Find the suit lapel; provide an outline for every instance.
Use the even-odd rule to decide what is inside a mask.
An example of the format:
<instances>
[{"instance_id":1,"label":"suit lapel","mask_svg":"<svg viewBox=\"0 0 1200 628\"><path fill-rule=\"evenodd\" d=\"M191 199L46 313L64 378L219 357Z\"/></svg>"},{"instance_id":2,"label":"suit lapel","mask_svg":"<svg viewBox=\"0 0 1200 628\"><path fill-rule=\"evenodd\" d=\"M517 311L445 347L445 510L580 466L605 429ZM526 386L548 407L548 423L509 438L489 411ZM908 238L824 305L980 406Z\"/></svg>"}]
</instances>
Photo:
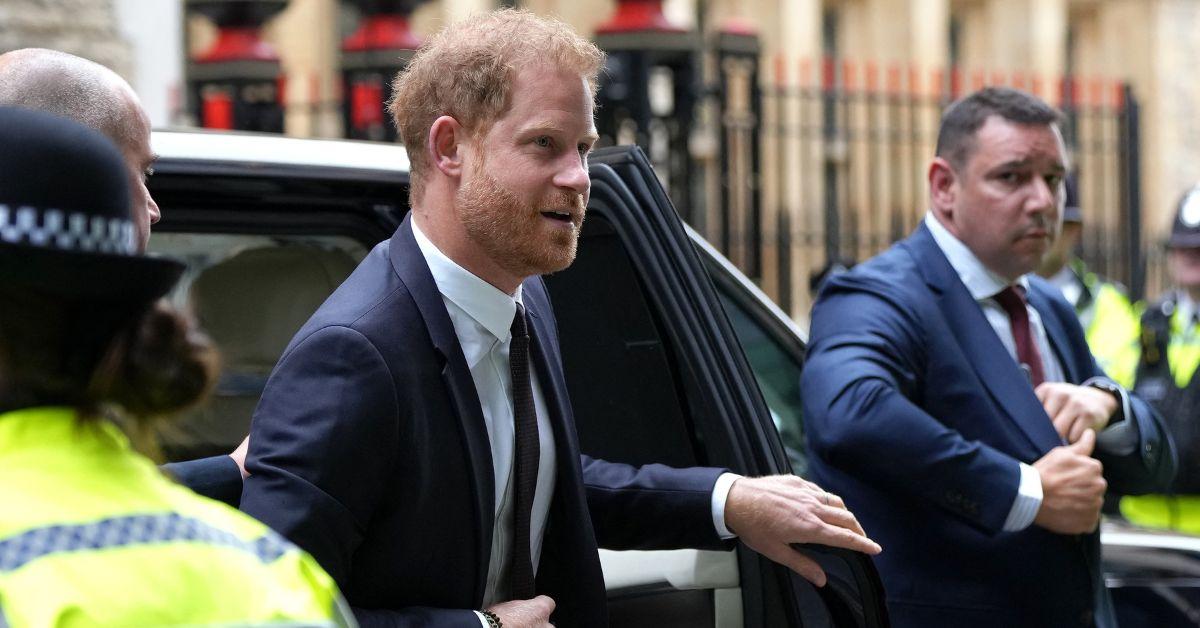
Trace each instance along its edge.
<instances>
[{"instance_id":1,"label":"suit lapel","mask_svg":"<svg viewBox=\"0 0 1200 628\"><path fill-rule=\"evenodd\" d=\"M579 463L579 445L573 423L561 360L556 343L551 340L555 337L553 314L544 293L544 286L538 277L525 282L525 304L529 315L531 342L531 361L542 385L541 389L553 429L558 460L559 474L556 483L557 489L581 485L582 472Z\"/></svg>"},{"instance_id":2,"label":"suit lapel","mask_svg":"<svg viewBox=\"0 0 1200 628\"><path fill-rule=\"evenodd\" d=\"M1067 352L1070 346L1066 329L1060 319L1056 317L1047 296L1039 290L1032 286L1027 294L1030 305L1038 312L1052 349L1063 369L1066 381L1071 382L1079 382L1083 380L1082 374L1077 371L1077 365L1074 360L1070 360Z\"/></svg>"},{"instance_id":3,"label":"suit lapel","mask_svg":"<svg viewBox=\"0 0 1200 628\"><path fill-rule=\"evenodd\" d=\"M927 284L940 296L939 304L943 318L972 368L1000 411L1016 424L1040 455L1061 443L1050 419L1036 397L1024 373L1011 358L983 313L982 309L970 294L923 223L907 242L908 247L918 262Z\"/></svg>"},{"instance_id":4,"label":"suit lapel","mask_svg":"<svg viewBox=\"0 0 1200 628\"><path fill-rule=\"evenodd\" d=\"M577 462L579 449L574 429L567 422L570 412L565 381L561 366L561 360L555 344L543 341L546 338L553 338L553 328L547 317L553 315L547 310L547 304L538 297L526 299L527 310L531 324L531 359L540 381L544 383L541 387L544 400L550 414L549 418L554 430L557 451L564 453L573 452ZM532 296L532 290L527 290L526 294ZM561 459L559 465L564 466Z\"/></svg>"},{"instance_id":5,"label":"suit lapel","mask_svg":"<svg viewBox=\"0 0 1200 628\"><path fill-rule=\"evenodd\" d=\"M412 232L410 212L392 238L389 246L392 264L401 281L405 284L423 319L433 345L443 361L441 374L452 402L461 436L466 447L474 493L474 506L476 513L475 542L481 562L476 567L476 599L483 599L491 550L492 531L494 527L494 474L489 439L477 391L459 342L441 296Z\"/></svg>"},{"instance_id":6,"label":"suit lapel","mask_svg":"<svg viewBox=\"0 0 1200 628\"><path fill-rule=\"evenodd\" d=\"M557 462L555 490L550 507L551 517L547 524L538 581L538 593L563 593L564 583L555 581L568 576L576 581L572 585L603 589L593 532L587 514L587 501L585 496L579 446L556 338L553 313L541 279L535 277L524 284L524 300L530 323L530 358L540 382L542 394L553 430ZM593 581L592 585L580 582L580 578Z\"/></svg>"}]
</instances>

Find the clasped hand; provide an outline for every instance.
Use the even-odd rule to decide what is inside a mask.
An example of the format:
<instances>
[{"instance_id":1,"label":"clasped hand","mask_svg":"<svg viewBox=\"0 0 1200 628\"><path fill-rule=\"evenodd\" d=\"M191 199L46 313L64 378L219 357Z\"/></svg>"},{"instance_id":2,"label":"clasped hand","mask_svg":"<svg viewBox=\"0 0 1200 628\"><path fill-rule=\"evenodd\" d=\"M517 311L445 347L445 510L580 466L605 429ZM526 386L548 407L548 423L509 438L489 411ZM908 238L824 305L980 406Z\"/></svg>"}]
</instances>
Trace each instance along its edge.
<instances>
[{"instance_id":1,"label":"clasped hand","mask_svg":"<svg viewBox=\"0 0 1200 628\"><path fill-rule=\"evenodd\" d=\"M1035 391L1057 432L1068 444L1053 449L1032 465L1040 475L1043 498L1034 520L1036 524L1048 530L1062 534L1082 534L1094 531L1099 524L1107 483L1103 477L1103 465L1092 456L1096 441L1096 433L1106 427L1117 406L1117 399L1108 392L1094 388L1063 383L1042 383Z\"/></svg>"},{"instance_id":2,"label":"clasped hand","mask_svg":"<svg viewBox=\"0 0 1200 628\"><path fill-rule=\"evenodd\" d=\"M1092 429L1098 433L1105 428L1117 408L1117 399L1109 392L1088 386L1080 386L1067 383L1053 382L1041 383L1034 391L1060 436L1068 443L1075 443L1081 438L1085 430Z\"/></svg>"}]
</instances>

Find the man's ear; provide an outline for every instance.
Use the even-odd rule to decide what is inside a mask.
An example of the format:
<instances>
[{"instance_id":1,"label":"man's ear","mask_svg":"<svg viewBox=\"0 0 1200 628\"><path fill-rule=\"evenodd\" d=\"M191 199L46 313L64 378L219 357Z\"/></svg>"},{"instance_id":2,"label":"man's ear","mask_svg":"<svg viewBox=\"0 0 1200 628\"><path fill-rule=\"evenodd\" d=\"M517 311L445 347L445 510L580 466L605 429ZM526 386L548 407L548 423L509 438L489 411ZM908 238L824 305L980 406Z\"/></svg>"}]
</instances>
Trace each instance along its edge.
<instances>
[{"instance_id":1,"label":"man's ear","mask_svg":"<svg viewBox=\"0 0 1200 628\"><path fill-rule=\"evenodd\" d=\"M433 167L446 176L455 178L460 177L462 170L464 142L467 138L467 133L460 123L451 116L441 116L432 123L428 134L427 149Z\"/></svg>"},{"instance_id":2,"label":"man's ear","mask_svg":"<svg viewBox=\"0 0 1200 628\"><path fill-rule=\"evenodd\" d=\"M934 157L929 166L927 176L929 185L931 210L936 214L948 218L954 206L958 191L957 180L957 174L952 165L945 159L941 157Z\"/></svg>"}]
</instances>

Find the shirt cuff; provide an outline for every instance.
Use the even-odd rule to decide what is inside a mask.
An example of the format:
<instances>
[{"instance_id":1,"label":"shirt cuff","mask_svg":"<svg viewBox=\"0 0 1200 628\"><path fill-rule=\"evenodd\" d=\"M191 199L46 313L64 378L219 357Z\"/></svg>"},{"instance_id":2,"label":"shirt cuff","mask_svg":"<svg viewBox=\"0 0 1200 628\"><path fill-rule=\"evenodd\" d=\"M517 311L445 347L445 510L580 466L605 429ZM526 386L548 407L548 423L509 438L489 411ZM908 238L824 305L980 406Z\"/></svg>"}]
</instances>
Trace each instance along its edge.
<instances>
[{"instance_id":1,"label":"shirt cuff","mask_svg":"<svg viewBox=\"0 0 1200 628\"><path fill-rule=\"evenodd\" d=\"M480 621L482 628L491 628L487 620L482 613L477 611L473 611L476 615Z\"/></svg>"},{"instance_id":2,"label":"shirt cuff","mask_svg":"<svg viewBox=\"0 0 1200 628\"><path fill-rule=\"evenodd\" d=\"M733 473L723 473L718 478L713 488L711 506L711 514L714 527L719 537L724 540L733 538L737 535L730 531L725 522L725 507L729 491L735 481L743 477Z\"/></svg>"},{"instance_id":3,"label":"shirt cuff","mask_svg":"<svg viewBox=\"0 0 1200 628\"><path fill-rule=\"evenodd\" d=\"M1039 472L1033 466L1020 462L1020 482L1017 495L1003 527L1003 531L1012 532L1023 530L1032 524L1040 507L1043 498L1043 494Z\"/></svg>"}]
</instances>

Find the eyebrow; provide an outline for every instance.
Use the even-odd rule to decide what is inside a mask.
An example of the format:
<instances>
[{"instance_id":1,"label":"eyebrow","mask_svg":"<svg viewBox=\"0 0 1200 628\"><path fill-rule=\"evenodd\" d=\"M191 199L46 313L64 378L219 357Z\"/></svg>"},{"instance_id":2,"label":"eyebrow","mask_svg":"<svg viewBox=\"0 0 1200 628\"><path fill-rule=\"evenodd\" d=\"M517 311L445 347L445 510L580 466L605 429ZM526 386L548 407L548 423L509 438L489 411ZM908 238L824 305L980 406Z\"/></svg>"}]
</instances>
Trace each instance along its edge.
<instances>
[{"instance_id":1,"label":"eyebrow","mask_svg":"<svg viewBox=\"0 0 1200 628\"><path fill-rule=\"evenodd\" d=\"M1000 164L991 169L991 172L995 172L1000 170L1025 168L1031 166L1032 162L1026 158L1021 160L1014 160ZM1065 164L1060 163L1053 165L1053 170L1059 173L1063 173L1066 172Z\"/></svg>"},{"instance_id":2,"label":"eyebrow","mask_svg":"<svg viewBox=\"0 0 1200 628\"><path fill-rule=\"evenodd\" d=\"M547 133L558 134L565 133L563 128L555 124L547 122L543 122L534 124L521 130L521 134L525 135L541 133ZM592 143L598 142L599 137L596 131L591 130L584 135L582 139L590 141Z\"/></svg>"}]
</instances>

